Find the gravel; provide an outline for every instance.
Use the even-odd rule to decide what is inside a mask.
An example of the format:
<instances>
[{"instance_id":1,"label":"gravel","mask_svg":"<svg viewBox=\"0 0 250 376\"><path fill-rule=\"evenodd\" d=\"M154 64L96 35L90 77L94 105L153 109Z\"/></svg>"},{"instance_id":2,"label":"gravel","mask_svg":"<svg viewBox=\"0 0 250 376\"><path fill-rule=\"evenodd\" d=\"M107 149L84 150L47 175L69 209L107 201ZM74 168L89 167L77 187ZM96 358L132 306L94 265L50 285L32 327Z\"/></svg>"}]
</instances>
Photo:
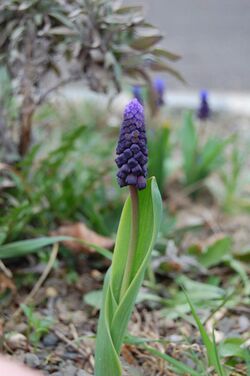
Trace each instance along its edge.
<instances>
[{"instance_id":1,"label":"gravel","mask_svg":"<svg viewBox=\"0 0 250 376\"><path fill-rule=\"evenodd\" d=\"M43 339L43 342L44 346L49 347L53 347L57 345L59 341L58 337L53 333L48 333L50 334L45 335Z\"/></svg>"},{"instance_id":2,"label":"gravel","mask_svg":"<svg viewBox=\"0 0 250 376\"><path fill-rule=\"evenodd\" d=\"M32 368L37 368L39 367L41 363L39 357L37 355L30 353L26 353L24 357L24 363L28 366Z\"/></svg>"}]
</instances>

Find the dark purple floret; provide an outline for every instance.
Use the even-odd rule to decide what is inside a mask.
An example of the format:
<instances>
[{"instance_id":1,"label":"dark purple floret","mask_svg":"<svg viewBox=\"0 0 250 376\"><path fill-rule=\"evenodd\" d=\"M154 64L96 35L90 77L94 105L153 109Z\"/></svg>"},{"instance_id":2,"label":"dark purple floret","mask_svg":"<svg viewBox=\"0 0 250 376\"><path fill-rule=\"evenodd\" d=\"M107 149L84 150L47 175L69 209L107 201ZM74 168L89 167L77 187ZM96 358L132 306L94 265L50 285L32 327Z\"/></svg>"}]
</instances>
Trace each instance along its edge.
<instances>
[{"instance_id":1,"label":"dark purple floret","mask_svg":"<svg viewBox=\"0 0 250 376\"><path fill-rule=\"evenodd\" d=\"M208 102L208 95L207 91L204 90L200 92L200 104L197 113L197 117L201 120L207 120L211 115L211 111Z\"/></svg>"},{"instance_id":2,"label":"dark purple floret","mask_svg":"<svg viewBox=\"0 0 250 376\"><path fill-rule=\"evenodd\" d=\"M154 81L154 88L156 96L156 103L158 107L159 107L165 104L164 98L165 88L165 84L164 80L160 78L156 78Z\"/></svg>"},{"instance_id":3,"label":"dark purple floret","mask_svg":"<svg viewBox=\"0 0 250 376\"><path fill-rule=\"evenodd\" d=\"M148 153L147 148L147 140L145 131L144 108L135 97L125 108L124 116L120 131L119 141L116 150L117 156L115 160L118 167L117 180L120 187L132 185L141 190L146 187L147 165L148 158L147 157Z\"/></svg>"}]
</instances>

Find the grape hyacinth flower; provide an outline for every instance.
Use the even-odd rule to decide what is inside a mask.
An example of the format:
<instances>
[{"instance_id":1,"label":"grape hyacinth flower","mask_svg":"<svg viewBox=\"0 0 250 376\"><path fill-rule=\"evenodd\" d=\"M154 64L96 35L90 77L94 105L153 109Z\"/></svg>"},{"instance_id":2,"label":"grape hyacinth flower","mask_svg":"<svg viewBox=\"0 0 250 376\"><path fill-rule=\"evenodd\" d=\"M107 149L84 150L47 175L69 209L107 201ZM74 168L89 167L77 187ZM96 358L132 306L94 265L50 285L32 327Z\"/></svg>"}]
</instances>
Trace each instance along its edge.
<instances>
[{"instance_id":1,"label":"grape hyacinth flower","mask_svg":"<svg viewBox=\"0 0 250 376\"><path fill-rule=\"evenodd\" d=\"M156 103L157 107L160 107L164 105L165 103L164 98L165 88L165 84L164 80L160 78L156 78L154 81L154 89L156 97Z\"/></svg>"},{"instance_id":2,"label":"grape hyacinth flower","mask_svg":"<svg viewBox=\"0 0 250 376\"><path fill-rule=\"evenodd\" d=\"M158 189L155 177L151 177L146 184L147 164L147 142L145 133L144 108L135 97L125 108L118 142L116 163L119 169L117 176L120 187L129 186L129 196L126 201L122 212L117 234L111 265L105 276L102 298L102 303L97 331L95 358L95 376L123 376L121 360L120 356L130 318L141 286L143 281L145 272L149 264L152 251L160 225L162 209L161 195Z\"/></svg>"},{"instance_id":3,"label":"grape hyacinth flower","mask_svg":"<svg viewBox=\"0 0 250 376\"><path fill-rule=\"evenodd\" d=\"M200 93L200 105L197 112L197 116L200 120L204 121L208 119L211 115L211 111L208 102L208 94L206 90L202 90Z\"/></svg>"},{"instance_id":4,"label":"grape hyacinth flower","mask_svg":"<svg viewBox=\"0 0 250 376\"><path fill-rule=\"evenodd\" d=\"M147 140L145 131L144 108L135 97L135 99L131 100L125 108L123 121L121 126L118 144L116 149L117 157L115 161L119 169L117 176L117 180L120 187L129 186L134 186L140 190L146 188L147 164L148 159Z\"/></svg>"},{"instance_id":5,"label":"grape hyacinth flower","mask_svg":"<svg viewBox=\"0 0 250 376\"><path fill-rule=\"evenodd\" d=\"M137 85L134 85L132 90L134 98L136 98L142 105L143 103L142 89L141 86Z\"/></svg>"}]
</instances>

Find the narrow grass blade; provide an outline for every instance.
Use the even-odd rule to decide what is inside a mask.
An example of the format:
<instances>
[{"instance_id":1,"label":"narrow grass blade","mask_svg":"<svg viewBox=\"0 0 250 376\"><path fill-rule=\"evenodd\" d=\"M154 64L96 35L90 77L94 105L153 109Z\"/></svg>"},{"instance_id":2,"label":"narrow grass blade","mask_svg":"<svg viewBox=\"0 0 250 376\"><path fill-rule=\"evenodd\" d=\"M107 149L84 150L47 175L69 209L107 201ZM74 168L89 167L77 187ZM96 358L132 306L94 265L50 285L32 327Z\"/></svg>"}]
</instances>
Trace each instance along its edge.
<instances>
[{"instance_id":1,"label":"narrow grass blade","mask_svg":"<svg viewBox=\"0 0 250 376\"><path fill-rule=\"evenodd\" d=\"M44 237L33 239L18 241L3 245L0 246L0 259L5 259L9 258L20 257L39 250L44 247L53 244L57 242L63 241L72 240L72 238L65 236L59 236L55 237Z\"/></svg>"},{"instance_id":2,"label":"narrow grass blade","mask_svg":"<svg viewBox=\"0 0 250 376\"><path fill-rule=\"evenodd\" d=\"M172 357L166 354L162 353L156 349L147 345L145 345L142 347L153 355L159 357L163 359L173 366L174 366L176 370L177 370L182 374L193 376L201 376L201 374L197 372L190 367L180 361L175 359Z\"/></svg>"},{"instance_id":3,"label":"narrow grass blade","mask_svg":"<svg viewBox=\"0 0 250 376\"><path fill-rule=\"evenodd\" d=\"M192 303L184 289L184 293L191 310L193 317L200 332L202 339L207 351L207 354L209 365L214 367L216 370L219 376L224 376L224 373L221 373L221 367L220 362L218 366L218 355L216 345L214 341L213 343L207 333L205 328L201 322L199 317Z\"/></svg>"},{"instance_id":4,"label":"narrow grass blade","mask_svg":"<svg viewBox=\"0 0 250 376\"><path fill-rule=\"evenodd\" d=\"M26 240L18 241L3 245L0 245L0 259L5 259L25 256L27 254L39 251L42 248L57 242L69 241L73 241L85 244L94 249L96 252L110 260L112 260L112 252L102 247L96 245L92 243L89 243L77 238L66 236L58 236L56 237L44 237Z\"/></svg>"},{"instance_id":5,"label":"narrow grass blade","mask_svg":"<svg viewBox=\"0 0 250 376\"><path fill-rule=\"evenodd\" d=\"M213 330L212 335L214 351L215 353L216 362L217 366L216 368L219 375L220 376L225 376L225 373L222 367L220 360L219 354L217 350L217 345L216 345L214 329Z\"/></svg>"}]
</instances>

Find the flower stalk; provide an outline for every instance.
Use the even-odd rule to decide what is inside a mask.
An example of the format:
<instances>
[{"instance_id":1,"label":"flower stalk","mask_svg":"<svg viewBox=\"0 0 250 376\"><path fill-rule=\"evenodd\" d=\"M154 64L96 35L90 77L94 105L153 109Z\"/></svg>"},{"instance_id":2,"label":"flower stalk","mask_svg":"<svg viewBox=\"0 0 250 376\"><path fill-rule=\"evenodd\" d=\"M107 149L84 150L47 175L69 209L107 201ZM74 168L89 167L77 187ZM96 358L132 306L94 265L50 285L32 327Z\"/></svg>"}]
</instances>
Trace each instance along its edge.
<instances>
[{"instance_id":1,"label":"flower stalk","mask_svg":"<svg viewBox=\"0 0 250 376\"><path fill-rule=\"evenodd\" d=\"M120 301L129 286L131 279L131 275L134 261L136 254L137 243L138 237L138 230L139 210L138 193L137 188L133 186L129 186L131 201L131 219L130 240L128 254L128 255L124 272L121 289L120 297Z\"/></svg>"}]
</instances>

